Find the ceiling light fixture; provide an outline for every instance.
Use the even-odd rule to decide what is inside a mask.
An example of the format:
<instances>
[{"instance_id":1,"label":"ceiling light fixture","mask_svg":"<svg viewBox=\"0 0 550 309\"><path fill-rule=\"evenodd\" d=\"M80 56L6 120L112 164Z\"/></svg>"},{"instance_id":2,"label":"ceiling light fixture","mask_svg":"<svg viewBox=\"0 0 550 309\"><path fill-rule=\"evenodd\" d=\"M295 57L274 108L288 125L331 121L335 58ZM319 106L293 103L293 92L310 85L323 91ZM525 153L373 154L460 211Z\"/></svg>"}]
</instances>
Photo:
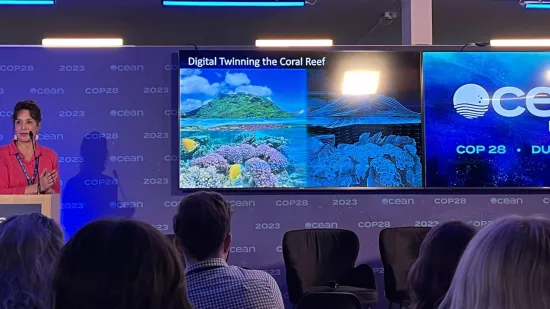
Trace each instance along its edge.
<instances>
[{"instance_id":1,"label":"ceiling light fixture","mask_svg":"<svg viewBox=\"0 0 550 309\"><path fill-rule=\"evenodd\" d=\"M54 5L56 1L52 0L0 0L0 5L49 5Z\"/></svg>"},{"instance_id":2,"label":"ceiling light fixture","mask_svg":"<svg viewBox=\"0 0 550 309\"><path fill-rule=\"evenodd\" d=\"M550 47L550 39L501 39L503 40L497 39L499 40L491 40L489 44L493 47Z\"/></svg>"},{"instance_id":3,"label":"ceiling light fixture","mask_svg":"<svg viewBox=\"0 0 550 309\"><path fill-rule=\"evenodd\" d=\"M47 47L60 47L71 48L94 47L119 47L123 46L123 39L119 38L46 38L42 40L42 46Z\"/></svg>"},{"instance_id":4,"label":"ceiling light fixture","mask_svg":"<svg viewBox=\"0 0 550 309\"><path fill-rule=\"evenodd\" d=\"M259 39L255 41L255 47L328 47L333 46L333 41L329 39L295 39L297 40L289 39L284 39L280 40L276 39L271 40L269 39Z\"/></svg>"},{"instance_id":5,"label":"ceiling light fixture","mask_svg":"<svg viewBox=\"0 0 550 309\"><path fill-rule=\"evenodd\" d=\"M301 7L305 6L305 1L228 1L230 0L222 1L186 1L168 0L163 1L163 6L183 6L206 7Z\"/></svg>"},{"instance_id":6,"label":"ceiling light fixture","mask_svg":"<svg viewBox=\"0 0 550 309\"><path fill-rule=\"evenodd\" d=\"M524 8L529 9L550 9L550 1L538 0L521 0L520 3Z\"/></svg>"}]
</instances>

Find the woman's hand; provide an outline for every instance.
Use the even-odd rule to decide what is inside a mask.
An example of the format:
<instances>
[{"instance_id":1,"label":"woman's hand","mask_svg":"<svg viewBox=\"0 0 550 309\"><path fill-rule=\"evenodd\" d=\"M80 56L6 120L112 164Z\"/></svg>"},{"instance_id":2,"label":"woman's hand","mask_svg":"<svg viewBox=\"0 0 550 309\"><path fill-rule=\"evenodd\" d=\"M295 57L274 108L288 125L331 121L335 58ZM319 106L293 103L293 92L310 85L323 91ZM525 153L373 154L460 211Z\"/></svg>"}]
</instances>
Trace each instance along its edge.
<instances>
[{"instance_id":1,"label":"woman's hand","mask_svg":"<svg viewBox=\"0 0 550 309\"><path fill-rule=\"evenodd\" d=\"M45 194L56 194L56 192L51 188L50 188L43 193Z\"/></svg>"},{"instance_id":2,"label":"woman's hand","mask_svg":"<svg viewBox=\"0 0 550 309\"><path fill-rule=\"evenodd\" d=\"M41 192L45 192L49 190L56 182L58 178L58 174L56 170L52 171L47 171L49 170L45 169L40 176L40 190Z\"/></svg>"}]
</instances>

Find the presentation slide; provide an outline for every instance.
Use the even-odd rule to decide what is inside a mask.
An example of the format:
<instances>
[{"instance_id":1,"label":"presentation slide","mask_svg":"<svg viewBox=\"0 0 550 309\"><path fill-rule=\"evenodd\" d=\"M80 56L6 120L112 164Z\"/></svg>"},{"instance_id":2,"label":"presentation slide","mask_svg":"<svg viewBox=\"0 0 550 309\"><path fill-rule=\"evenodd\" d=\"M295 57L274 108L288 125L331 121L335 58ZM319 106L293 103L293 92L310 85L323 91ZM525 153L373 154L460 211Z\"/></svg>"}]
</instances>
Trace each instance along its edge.
<instances>
[{"instance_id":1,"label":"presentation slide","mask_svg":"<svg viewBox=\"0 0 550 309\"><path fill-rule=\"evenodd\" d=\"M423 187L423 180L421 125L421 82L420 53L390 52L335 52L277 51L180 51L180 189L263 188L360 188Z\"/></svg>"},{"instance_id":2,"label":"presentation slide","mask_svg":"<svg viewBox=\"0 0 550 309\"><path fill-rule=\"evenodd\" d=\"M426 155L426 186L431 187L550 187L550 121L550 53L540 52L425 52L423 58L425 135Z\"/></svg>"}]
</instances>

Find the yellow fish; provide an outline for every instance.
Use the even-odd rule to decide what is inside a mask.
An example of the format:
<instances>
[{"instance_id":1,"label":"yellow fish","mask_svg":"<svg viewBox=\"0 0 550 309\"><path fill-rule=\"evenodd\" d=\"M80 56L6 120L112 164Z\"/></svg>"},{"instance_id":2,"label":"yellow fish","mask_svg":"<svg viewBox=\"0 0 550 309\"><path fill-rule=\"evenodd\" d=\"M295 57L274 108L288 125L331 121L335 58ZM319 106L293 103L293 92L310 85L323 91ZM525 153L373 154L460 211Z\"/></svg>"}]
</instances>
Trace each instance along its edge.
<instances>
[{"instance_id":1,"label":"yellow fish","mask_svg":"<svg viewBox=\"0 0 550 309\"><path fill-rule=\"evenodd\" d=\"M199 145L200 144L191 139L188 138L184 138L180 141L182 141L183 148L188 152L193 152Z\"/></svg>"},{"instance_id":2,"label":"yellow fish","mask_svg":"<svg viewBox=\"0 0 550 309\"><path fill-rule=\"evenodd\" d=\"M240 178L241 176L241 165L239 164L234 164L230 166L229 173L230 183L232 186L235 180Z\"/></svg>"}]
</instances>

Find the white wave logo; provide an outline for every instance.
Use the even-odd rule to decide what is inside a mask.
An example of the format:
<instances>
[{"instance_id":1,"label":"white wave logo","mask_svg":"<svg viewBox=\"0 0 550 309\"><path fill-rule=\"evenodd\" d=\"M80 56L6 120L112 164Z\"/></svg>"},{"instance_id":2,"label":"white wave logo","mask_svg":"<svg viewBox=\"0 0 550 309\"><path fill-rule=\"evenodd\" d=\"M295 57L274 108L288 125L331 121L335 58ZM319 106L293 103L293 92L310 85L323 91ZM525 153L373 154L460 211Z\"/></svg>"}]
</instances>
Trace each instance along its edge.
<instances>
[{"instance_id":1,"label":"white wave logo","mask_svg":"<svg viewBox=\"0 0 550 309\"><path fill-rule=\"evenodd\" d=\"M469 119L473 119L484 116L488 109L490 102L490 97L487 91L482 87L476 84L467 84L462 86L456 91L454 95L453 100L454 107L459 114Z\"/></svg>"}]
</instances>

